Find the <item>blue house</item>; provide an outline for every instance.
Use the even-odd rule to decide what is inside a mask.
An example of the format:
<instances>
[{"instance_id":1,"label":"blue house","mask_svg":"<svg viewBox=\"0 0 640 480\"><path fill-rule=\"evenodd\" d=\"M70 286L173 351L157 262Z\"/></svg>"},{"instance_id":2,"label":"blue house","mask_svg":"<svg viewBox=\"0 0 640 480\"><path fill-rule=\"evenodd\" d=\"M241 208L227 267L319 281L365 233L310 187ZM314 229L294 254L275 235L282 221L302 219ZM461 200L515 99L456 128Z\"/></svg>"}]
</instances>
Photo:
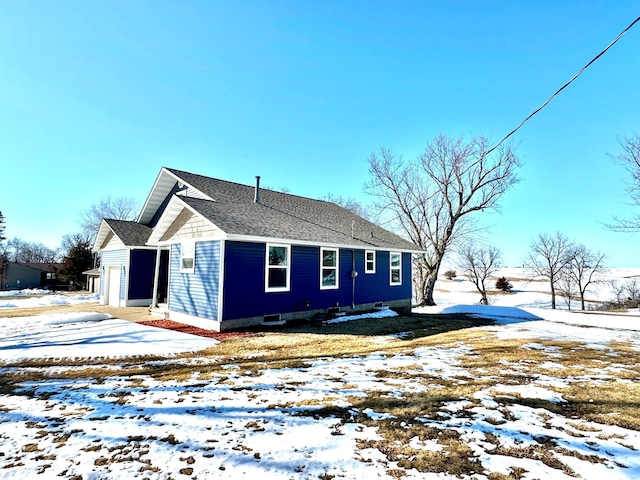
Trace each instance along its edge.
<instances>
[{"instance_id":1,"label":"blue house","mask_svg":"<svg viewBox=\"0 0 640 480\"><path fill-rule=\"evenodd\" d=\"M421 252L416 245L333 203L260 188L258 176L255 186L248 186L168 168L162 168L138 218L134 221L103 220L93 248L101 254L100 302L104 304L120 306L149 305L155 310L166 311L169 318L179 322L219 331L261 324L279 323L333 311L359 311L383 304L395 309L410 309L412 296L412 254Z\"/></svg>"}]
</instances>

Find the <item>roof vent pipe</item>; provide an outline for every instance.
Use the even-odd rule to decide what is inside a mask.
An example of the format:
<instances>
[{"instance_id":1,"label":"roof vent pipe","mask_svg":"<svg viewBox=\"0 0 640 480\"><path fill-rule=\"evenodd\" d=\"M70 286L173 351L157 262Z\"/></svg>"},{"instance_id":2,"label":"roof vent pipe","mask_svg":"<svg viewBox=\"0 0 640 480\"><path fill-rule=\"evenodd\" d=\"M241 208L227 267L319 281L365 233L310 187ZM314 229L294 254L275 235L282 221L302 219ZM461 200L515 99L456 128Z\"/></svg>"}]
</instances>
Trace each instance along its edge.
<instances>
[{"instance_id":1,"label":"roof vent pipe","mask_svg":"<svg viewBox=\"0 0 640 480\"><path fill-rule=\"evenodd\" d=\"M256 176L255 194L254 199L254 203L259 203L260 197L259 199L260 183L260 176Z\"/></svg>"}]
</instances>

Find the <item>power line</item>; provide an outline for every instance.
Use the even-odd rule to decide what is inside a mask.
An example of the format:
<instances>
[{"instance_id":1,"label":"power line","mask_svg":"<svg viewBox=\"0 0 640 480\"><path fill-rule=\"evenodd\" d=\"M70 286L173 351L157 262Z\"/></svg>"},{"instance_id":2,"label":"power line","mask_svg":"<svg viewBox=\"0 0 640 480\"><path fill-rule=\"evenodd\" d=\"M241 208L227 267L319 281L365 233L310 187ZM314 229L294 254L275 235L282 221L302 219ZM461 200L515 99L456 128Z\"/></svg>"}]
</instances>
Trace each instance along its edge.
<instances>
[{"instance_id":1,"label":"power line","mask_svg":"<svg viewBox=\"0 0 640 480\"><path fill-rule=\"evenodd\" d=\"M550 103L558 94L572 83L591 65L605 53L629 30L637 23L640 21L640 17L638 17L627 27L603 50L592 59L576 74L567 82L554 93L538 108L529 115L515 128L503 138L493 147L484 154L488 155L497 148L516 132L530 119Z\"/></svg>"}]
</instances>

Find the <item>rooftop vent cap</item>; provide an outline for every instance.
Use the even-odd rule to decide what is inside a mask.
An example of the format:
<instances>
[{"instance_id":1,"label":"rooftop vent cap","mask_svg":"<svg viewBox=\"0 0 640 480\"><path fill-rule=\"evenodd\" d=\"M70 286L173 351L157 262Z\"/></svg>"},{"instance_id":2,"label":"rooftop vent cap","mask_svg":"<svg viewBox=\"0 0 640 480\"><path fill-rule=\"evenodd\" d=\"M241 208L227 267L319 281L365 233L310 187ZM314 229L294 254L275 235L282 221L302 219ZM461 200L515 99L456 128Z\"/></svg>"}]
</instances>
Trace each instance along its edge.
<instances>
[{"instance_id":1,"label":"rooftop vent cap","mask_svg":"<svg viewBox=\"0 0 640 480\"><path fill-rule=\"evenodd\" d=\"M259 203L260 199L260 176L256 176L255 194L254 197L254 203Z\"/></svg>"}]
</instances>

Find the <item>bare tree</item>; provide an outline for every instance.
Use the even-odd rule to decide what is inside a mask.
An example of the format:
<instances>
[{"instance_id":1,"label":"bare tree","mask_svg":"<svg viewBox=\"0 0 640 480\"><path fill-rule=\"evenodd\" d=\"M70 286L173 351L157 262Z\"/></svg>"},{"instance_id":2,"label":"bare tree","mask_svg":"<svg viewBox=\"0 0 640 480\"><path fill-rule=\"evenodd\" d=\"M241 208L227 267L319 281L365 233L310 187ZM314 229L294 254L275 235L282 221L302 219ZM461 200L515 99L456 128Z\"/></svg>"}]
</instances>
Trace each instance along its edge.
<instances>
[{"instance_id":1,"label":"bare tree","mask_svg":"<svg viewBox=\"0 0 640 480\"><path fill-rule=\"evenodd\" d=\"M76 233L74 234L67 234L63 235L60 246L61 250L61 254L64 256L69 255L69 252L80 244L87 243L91 244L92 238L88 236L84 233Z\"/></svg>"},{"instance_id":2,"label":"bare tree","mask_svg":"<svg viewBox=\"0 0 640 480\"><path fill-rule=\"evenodd\" d=\"M103 218L121 220L133 220L138 212L138 203L133 197L122 197L114 198L108 197L99 202L91 205L88 209L81 213L79 222L84 234L90 238L95 238L98 232Z\"/></svg>"},{"instance_id":3,"label":"bare tree","mask_svg":"<svg viewBox=\"0 0 640 480\"><path fill-rule=\"evenodd\" d=\"M27 242L18 238L12 238L6 242L6 247L3 251L8 261L19 263L56 263L60 258L59 251L51 248L41 243L33 242Z\"/></svg>"},{"instance_id":4,"label":"bare tree","mask_svg":"<svg viewBox=\"0 0 640 480\"><path fill-rule=\"evenodd\" d=\"M5 264L7 261L7 247L5 242L6 238L4 234L6 226L5 223L5 217L0 210L0 290L5 284Z\"/></svg>"},{"instance_id":5,"label":"bare tree","mask_svg":"<svg viewBox=\"0 0 640 480\"><path fill-rule=\"evenodd\" d=\"M634 302L640 300L640 284L637 279L633 278L624 283L624 291L626 298L627 302Z\"/></svg>"},{"instance_id":6,"label":"bare tree","mask_svg":"<svg viewBox=\"0 0 640 480\"><path fill-rule=\"evenodd\" d=\"M585 294L589 286L597 282L596 275L604 269L604 265L605 255L600 252L595 252L590 250L582 244L574 245L573 251L570 256L570 260L567 265L566 272L569 282L575 286L575 293L579 293L581 304L581 310L585 310Z\"/></svg>"},{"instance_id":7,"label":"bare tree","mask_svg":"<svg viewBox=\"0 0 640 480\"><path fill-rule=\"evenodd\" d=\"M611 290L615 297L615 301L619 309L621 307L624 301L625 295L625 285L620 283L616 280L611 280L609 283Z\"/></svg>"},{"instance_id":8,"label":"bare tree","mask_svg":"<svg viewBox=\"0 0 640 480\"><path fill-rule=\"evenodd\" d=\"M496 149L490 149L488 138L476 137L467 142L462 137L456 138L440 135L431 141L415 162L405 162L390 151L383 148L369 158L371 179L365 186L366 190L377 197L376 208L381 212L391 217L388 223L426 252L414 259L414 288L418 303L422 305L434 305L433 293L439 270L445 254L455 241L464 237L471 227L471 214L487 209L498 209L501 197L508 189L519 181L516 171L520 163L511 146L506 145Z\"/></svg>"},{"instance_id":9,"label":"bare tree","mask_svg":"<svg viewBox=\"0 0 640 480\"><path fill-rule=\"evenodd\" d=\"M4 236L5 226L5 220L4 216L0 210L0 242L4 241L7 238Z\"/></svg>"},{"instance_id":10,"label":"bare tree","mask_svg":"<svg viewBox=\"0 0 640 480\"><path fill-rule=\"evenodd\" d=\"M475 247L471 244L467 244L459 251L459 268L463 270L463 275L467 277L475 286L478 291L481 295L481 304L488 305L487 290L486 284L487 279L501 267L501 254L498 248L492 246L484 247Z\"/></svg>"},{"instance_id":11,"label":"bare tree","mask_svg":"<svg viewBox=\"0 0 640 480\"><path fill-rule=\"evenodd\" d=\"M551 291L552 309L556 309L556 287L561 275L571 260L571 256L574 249L570 240L559 232L556 232L555 236L544 234L539 234L532 243L524 264L528 268L537 276L546 277L549 281Z\"/></svg>"},{"instance_id":12,"label":"bare tree","mask_svg":"<svg viewBox=\"0 0 640 480\"><path fill-rule=\"evenodd\" d=\"M571 310L571 304L573 299L577 294L577 287L575 282L567 270L561 272L558 278L557 285L558 290L562 295L569 310Z\"/></svg>"},{"instance_id":13,"label":"bare tree","mask_svg":"<svg viewBox=\"0 0 640 480\"><path fill-rule=\"evenodd\" d=\"M627 192L633 205L640 207L640 135L637 134L631 137L624 137L617 139L621 147L621 151L618 155L612 156L614 160L625 168L631 177L631 181L627 184ZM640 213L631 219L621 219L616 216L613 217L613 223L606 225L610 230L621 232L636 232L640 231Z\"/></svg>"}]
</instances>

